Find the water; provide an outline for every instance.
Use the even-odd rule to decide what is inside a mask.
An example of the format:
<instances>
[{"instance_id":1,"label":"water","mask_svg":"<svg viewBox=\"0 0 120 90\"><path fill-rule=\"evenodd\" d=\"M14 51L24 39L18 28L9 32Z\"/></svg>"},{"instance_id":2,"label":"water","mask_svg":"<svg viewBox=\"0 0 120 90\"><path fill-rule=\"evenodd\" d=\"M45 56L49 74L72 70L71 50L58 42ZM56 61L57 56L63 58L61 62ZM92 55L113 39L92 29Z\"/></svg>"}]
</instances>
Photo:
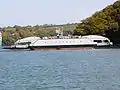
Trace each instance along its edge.
<instances>
[{"instance_id":1,"label":"water","mask_svg":"<svg viewBox=\"0 0 120 90\"><path fill-rule=\"evenodd\" d=\"M79 51L75 50L71 51L31 51L6 51L4 50L0 51L0 90L120 90L120 49L108 49L104 50L83 50Z\"/></svg>"}]
</instances>

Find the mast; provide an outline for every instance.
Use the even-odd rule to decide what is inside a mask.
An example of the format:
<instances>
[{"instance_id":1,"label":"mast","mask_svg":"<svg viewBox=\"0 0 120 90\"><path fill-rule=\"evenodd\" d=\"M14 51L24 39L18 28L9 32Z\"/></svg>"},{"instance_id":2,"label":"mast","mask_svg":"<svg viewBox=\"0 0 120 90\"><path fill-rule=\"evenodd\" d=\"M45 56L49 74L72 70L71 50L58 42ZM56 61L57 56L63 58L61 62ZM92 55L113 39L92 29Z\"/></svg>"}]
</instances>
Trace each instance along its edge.
<instances>
[{"instance_id":1,"label":"mast","mask_svg":"<svg viewBox=\"0 0 120 90\"><path fill-rule=\"evenodd\" d=\"M60 27L56 27L56 33L58 38L62 38L63 36L63 26L62 29Z\"/></svg>"}]
</instances>

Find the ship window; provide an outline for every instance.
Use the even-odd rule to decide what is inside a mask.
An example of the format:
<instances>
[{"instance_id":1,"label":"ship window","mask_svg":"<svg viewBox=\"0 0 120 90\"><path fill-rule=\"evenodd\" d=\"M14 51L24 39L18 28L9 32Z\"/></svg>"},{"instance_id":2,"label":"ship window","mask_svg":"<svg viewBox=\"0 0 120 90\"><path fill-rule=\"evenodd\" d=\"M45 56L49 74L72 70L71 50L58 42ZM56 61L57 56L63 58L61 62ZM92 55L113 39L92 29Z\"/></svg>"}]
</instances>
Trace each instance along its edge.
<instances>
[{"instance_id":1,"label":"ship window","mask_svg":"<svg viewBox=\"0 0 120 90\"><path fill-rule=\"evenodd\" d=\"M18 43L18 45L28 45L32 43L30 42L25 42L21 43Z\"/></svg>"},{"instance_id":2,"label":"ship window","mask_svg":"<svg viewBox=\"0 0 120 90\"><path fill-rule=\"evenodd\" d=\"M110 42L108 40L104 40L105 44L106 43Z\"/></svg>"},{"instance_id":3,"label":"ship window","mask_svg":"<svg viewBox=\"0 0 120 90\"><path fill-rule=\"evenodd\" d=\"M94 42L101 43L102 43L102 40L94 40Z\"/></svg>"}]
</instances>

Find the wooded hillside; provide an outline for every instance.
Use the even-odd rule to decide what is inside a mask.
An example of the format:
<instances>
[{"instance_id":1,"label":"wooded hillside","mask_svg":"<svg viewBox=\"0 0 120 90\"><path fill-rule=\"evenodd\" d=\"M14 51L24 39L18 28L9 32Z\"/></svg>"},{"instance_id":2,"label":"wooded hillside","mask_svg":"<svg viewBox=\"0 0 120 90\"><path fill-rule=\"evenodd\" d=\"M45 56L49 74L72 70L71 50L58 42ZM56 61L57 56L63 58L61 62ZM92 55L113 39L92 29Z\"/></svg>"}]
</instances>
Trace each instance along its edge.
<instances>
[{"instance_id":1,"label":"wooded hillside","mask_svg":"<svg viewBox=\"0 0 120 90\"><path fill-rule=\"evenodd\" d=\"M13 43L19 39L31 36L36 36L41 37L48 36L52 36L56 35L56 34L55 30L58 29L62 29L64 33L64 35L73 34L73 30L76 28L77 24L78 23L75 23L71 24L57 25L46 25L48 24L43 25L29 26L20 26L16 25L12 27L9 26L7 27L2 28L3 34L3 45L10 45L15 44Z\"/></svg>"},{"instance_id":2,"label":"wooded hillside","mask_svg":"<svg viewBox=\"0 0 120 90\"><path fill-rule=\"evenodd\" d=\"M81 21L81 22L76 28L74 31L74 34L77 35L83 35L94 34L107 36L109 38L115 43L120 43L120 0L117 1L112 5L107 6L107 7L102 10L97 12L90 17L86 18L86 19Z\"/></svg>"}]
</instances>

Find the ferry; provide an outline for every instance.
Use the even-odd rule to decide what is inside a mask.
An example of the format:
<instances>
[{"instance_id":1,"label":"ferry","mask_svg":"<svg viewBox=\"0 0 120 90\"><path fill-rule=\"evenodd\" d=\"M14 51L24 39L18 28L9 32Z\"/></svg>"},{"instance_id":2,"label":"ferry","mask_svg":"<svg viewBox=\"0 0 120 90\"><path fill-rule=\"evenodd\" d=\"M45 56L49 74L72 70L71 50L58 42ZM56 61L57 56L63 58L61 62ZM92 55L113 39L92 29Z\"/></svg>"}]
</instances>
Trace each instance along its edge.
<instances>
[{"instance_id":1,"label":"ferry","mask_svg":"<svg viewBox=\"0 0 120 90\"><path fill-rule=\"evenodd\" d=\"M92 35L87 35L89 36L84 36L80 37L82 36L74 37L69 37L65 38L67 37L52 39L46 39L48 38L44 39L40 39L35 42L30 44L29 47L31 50L46 50L50 49L61 50L75 50L88 49L104 47L110 47L112 44L108 38L102 36Z\"/></svg>"},{"instance_id":2,"label":"ferry","mask_svg":"<svg viewBox=\"0 0 120 90\"><path fill-rule=\"evenodd\" d=\"M72 37L74 36L70 37L72 36L65 36L61 38L55 37L53 38L52 36L51 38L49 37L39 38L41 37L29 37L21 39L15 42L15 44L8 47L4 47L5 50L5 48L8 49L23 49L38 50L52 50L50 49L55 50L76 50L87 49L98 48L109 47L113 45L112 41L111 43L110 40L107 38L102 36L94 35L89 35L85 36L78 36Z\"/></svg>"},{"instance_id":3,"label":"ferry","mask_svg":"<svg viewBox=\"0 0 120 90\"><path fill-rule=\"evenodd\" d=\"M14 45L9 46L5 47L2 48L7 49L23 49L38 50L74 50L89 49L98 48L109 47L113 45L113 43L107 38L103 36L95 35L78 36L71 36L73 35L64 36L60 33L59 32L57 36L47 37L41 37L43 38L37 37L29 37L17 40Z\"/></svg>"}]
</instances>

